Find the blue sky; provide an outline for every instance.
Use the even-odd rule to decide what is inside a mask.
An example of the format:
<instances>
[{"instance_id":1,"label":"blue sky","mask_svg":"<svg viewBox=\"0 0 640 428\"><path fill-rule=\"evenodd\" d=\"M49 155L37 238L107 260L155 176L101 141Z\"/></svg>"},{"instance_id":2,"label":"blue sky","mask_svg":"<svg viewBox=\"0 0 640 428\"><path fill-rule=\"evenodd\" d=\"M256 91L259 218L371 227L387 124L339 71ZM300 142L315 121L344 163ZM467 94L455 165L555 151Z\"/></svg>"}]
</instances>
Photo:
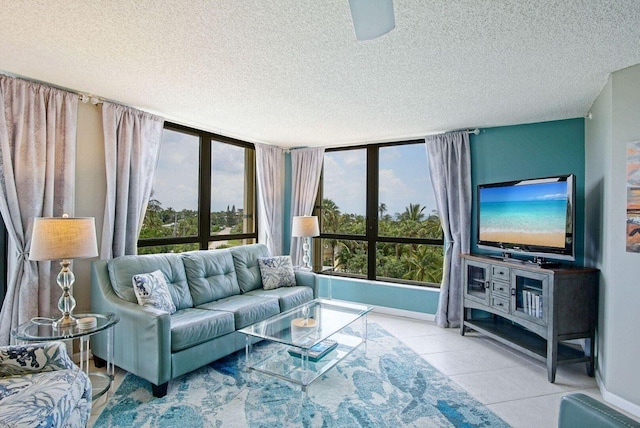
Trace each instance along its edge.
<instances>
[{"instance_id":1,"label":"blue sky","mask_svg":"<svg viewBox=\"0 0 640 428\"><path fill-rule=\"evenodd\" d=\"M161 202L163 208L172 208L177 211L184 209L197 210L198 195L199 151L199 137L164 129L158 168L153 187L154 192L153 198ZM244 149L237 146L214 142L212 161L212 211L222 211L234 205L238 208L242 207L244 197L242 193L244 176Z\"/></svg>"},{"instance_id":2,"label":"blue sky","mask_svg":"<svg viewBox=\"0 0 640 428\"><path fill-rule=\"evenodd\" d=\"M411 203L426 207L425 214L429 214L436 209L435 200L429 175L428 163L424 144L382 147L380 151L379 176L379 202L387 205L387 214L393 215L404 212L406 207ZM366 149L329 152L325 153L325 183L324 194L325 198L332 199L343 213L365 214L366 206L365 196L366 188Z\"/></svg>"},{"instance_id":3,"label":"blue sky","mask_svg":"<svg viewBox=\"0 0 640 428\"><path fill-rule=\"evenodd\" d=\"M380 148L380 203L386 203L388 214L402 213L410 203L426 206L425 214L430 214L436 207L429 175L425 144L408 145L384 147ZM154 182L153 198L159 200L164 208L172 207L176 212L183 209L197 210L198 174L198 162L199 154L198 137L164 129L158 169ZM333 200L343 213L366 214L366 149L326 152L325 157L325 196ZM215 144L213 148L212 207L213 211L225 210L227 206L243 207L243 195L239 192L244 175L244 149L226 144Z\"/></svg>"},{"instance_id":4,"label":"blue sky","mask_svg":"<svg viewBox=\"0 0 640 428\"><path fill-rule=\"evenodd\" d=\"M567 199L567 182L563 181L562 182L540 183L526 185L522 185L501 187L490 187L482 189L481 196L483 203L492 202L520 201L553 200Z\"/></svg>"}]
</instances>

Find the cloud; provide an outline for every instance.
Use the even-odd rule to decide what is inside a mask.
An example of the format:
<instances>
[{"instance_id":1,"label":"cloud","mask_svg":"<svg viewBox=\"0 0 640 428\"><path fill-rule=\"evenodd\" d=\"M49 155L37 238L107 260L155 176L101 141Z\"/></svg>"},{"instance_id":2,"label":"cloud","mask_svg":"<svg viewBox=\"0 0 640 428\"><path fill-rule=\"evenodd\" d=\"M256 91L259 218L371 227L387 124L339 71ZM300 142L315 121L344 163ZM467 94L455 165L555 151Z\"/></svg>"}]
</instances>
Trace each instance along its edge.
<instances>
[{"instance_id":1,"label":"cloud","mask_svg":"<svg viewBox=\"0 0 640 428\"><path fill-rule=\"evenodd\" d=\"M324 198L333 200L342 213L351 213L363 215L366 213L366 150L351 150L326 153L324 160Z\"/></svg>"},{"instance_id":2,"label":"cloud","mask_svg":"<svg viewBox=\"0 0 640 428\"><path fill-rule=\"evenodd\" d=\"M199 154L199 138L192 135L165 129L162 142L157 172L154 179L153 194L154 199L158 200L164 208L170 207L178 211L185 209L192 210L198 210ZM214 211L223 210L228 206L244 207L244 175L245 148L224 143L212 141L212 206Z\"/></svg>"}]
</instances>

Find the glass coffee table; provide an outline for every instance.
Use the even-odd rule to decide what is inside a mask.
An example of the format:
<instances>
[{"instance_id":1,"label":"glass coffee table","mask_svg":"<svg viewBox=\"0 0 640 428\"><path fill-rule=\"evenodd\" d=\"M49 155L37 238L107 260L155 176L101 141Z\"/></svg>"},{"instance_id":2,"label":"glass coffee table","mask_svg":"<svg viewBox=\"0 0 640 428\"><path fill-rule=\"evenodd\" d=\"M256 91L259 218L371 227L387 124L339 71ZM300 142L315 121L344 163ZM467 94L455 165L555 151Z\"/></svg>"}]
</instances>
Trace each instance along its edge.
<instances>
[{"instance_id":1,"label":"glass coffee table","mask_svg":"<svg viewBox=\"0 0 640 428\"><path fill-rule=\"evenodd\" d=\"M317 299L303 305L264 320L239 330L246 335L246 369L264 373L300 385L305 392L307 386L358 348L363 343L366 348L367 326L367 314L373 309L367 306L336 300ZM253 343L260 339L280 345L271 347L268 356L256 356L253 349Z\"/></svg>"}]
</instances>

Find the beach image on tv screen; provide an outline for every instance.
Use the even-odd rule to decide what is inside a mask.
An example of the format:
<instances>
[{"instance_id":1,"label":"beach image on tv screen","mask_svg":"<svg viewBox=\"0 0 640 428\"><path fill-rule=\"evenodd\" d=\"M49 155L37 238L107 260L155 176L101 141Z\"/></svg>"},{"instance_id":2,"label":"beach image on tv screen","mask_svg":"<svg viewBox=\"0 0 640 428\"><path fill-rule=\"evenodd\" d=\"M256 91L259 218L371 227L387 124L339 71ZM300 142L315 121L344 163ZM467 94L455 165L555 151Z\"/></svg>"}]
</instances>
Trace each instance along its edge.
<instances>
[{"instance_id":1,"label":"beach image on tv screen","mask_svg":"<svg viewBox=\"0 0 640 428\"><path fill-rule=\"evenodd\" d=\"M569 209L568 190L567 181L495 187L488 187L480 189L479 226L479 237L481 241L515 244L564 248L565 242Z\"/></svg>"}]
</instances>

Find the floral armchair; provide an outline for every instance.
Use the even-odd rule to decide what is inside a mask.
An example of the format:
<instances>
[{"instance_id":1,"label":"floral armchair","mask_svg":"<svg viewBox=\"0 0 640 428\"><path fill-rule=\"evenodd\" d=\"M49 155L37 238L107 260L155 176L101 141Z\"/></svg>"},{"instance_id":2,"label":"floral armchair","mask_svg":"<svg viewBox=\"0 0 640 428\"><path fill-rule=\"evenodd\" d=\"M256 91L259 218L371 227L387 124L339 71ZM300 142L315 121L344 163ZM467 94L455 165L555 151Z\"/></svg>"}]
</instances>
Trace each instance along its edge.
<instances>
[{"instance_id":1,"label":"floral armchair","mask_svg":"<svg viewBox=\"0 0 640 428\"><path fill-rule=\"evenodd\" d=\"M0 427L86 427L90 416L91 408L91 384L86 374L75 365L68 355L65 345L61 342L47 342L13 346L0 347Z\"/></svg>"}]
</instances>

